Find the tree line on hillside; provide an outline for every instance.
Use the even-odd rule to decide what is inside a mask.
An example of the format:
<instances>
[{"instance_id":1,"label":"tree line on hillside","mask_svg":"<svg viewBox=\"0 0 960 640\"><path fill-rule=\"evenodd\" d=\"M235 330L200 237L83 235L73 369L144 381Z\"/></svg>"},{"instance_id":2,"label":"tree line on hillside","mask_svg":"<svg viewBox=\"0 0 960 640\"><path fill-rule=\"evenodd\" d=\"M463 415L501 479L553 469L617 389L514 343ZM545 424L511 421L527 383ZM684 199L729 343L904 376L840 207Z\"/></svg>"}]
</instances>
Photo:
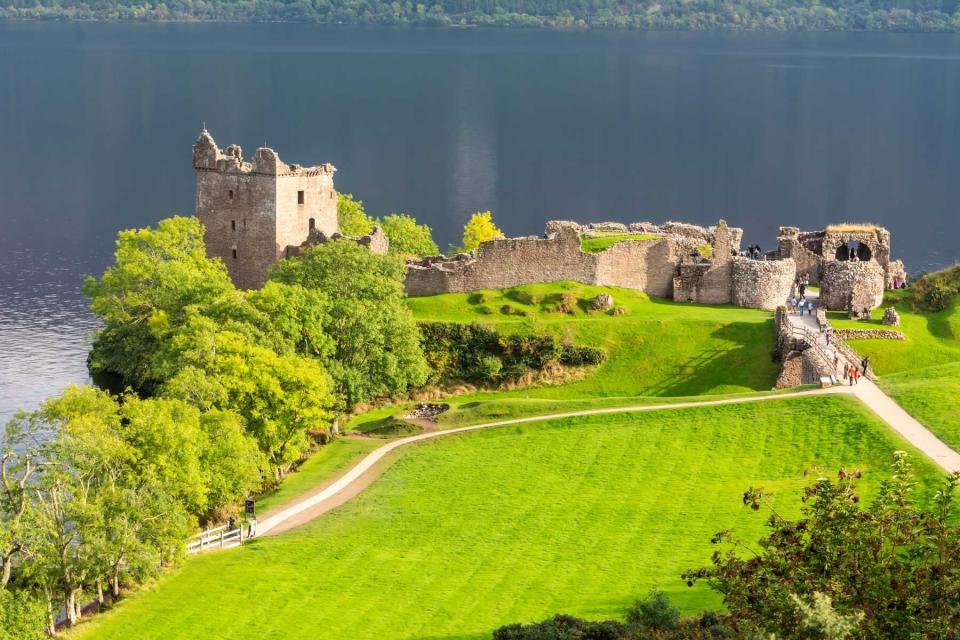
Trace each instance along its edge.
<instances>
[{"instance_id":1,"label":"tree line on hillside","mask_svg":"<svg viewBox=\"0 0 960 640\"><path fill-rule=\"evenodd\" d=\"M141 583L182 558L186 540L199 526L222 521L245 500L275 485L316 447L336 436L336 416L347 414L360 402L402 396L429 383L443 383L455 370L436 373L430 363L462 361L466 347L452 340L431 345L428 362L423 343L436 337L440 324L423 333L403 300L404 257L438 252L428 227L401 213L375 220L365 214L361 202L344 195L337 210L346 232L358 236L379 223L391 237L391 253L383 257L348 239L320 244L279 262L261 290L237 290L221 260L206 257L202 226L196 218L171 217L153 227L119 232L113 265L82 285L92 310L102 321L88 359L94 377L113 380L118 393L94 387L72 387L34 410L17 414L0 434L0 640L37 638L53 632L60 611L71 626L91 600L104 605L119 597L123 588ZM469 357L506 363L511 375L563 360L578 366L602 361L602 352L530 334L505 338L473 328L488 339L470 344ZM465 235L469 243L498 232L488 213L467 224Z\"/></svg>"},{"instance_id":2,"label":"tree line on hillside","mask_svg":"<svg viewBox=\"0 0 960 640\"><path fill-rule=\"evenodd\" d=\"M659 30L707 30L828 31L854 30L927 32L960 30L960 15L957 0L595 0L448 0L424 2L372 0L174 0L138 2L127 0L9 0L0 7L0 18L146 21L153 20L182 20L448 26L452 25Z\"/></svg>"}]
</instances>

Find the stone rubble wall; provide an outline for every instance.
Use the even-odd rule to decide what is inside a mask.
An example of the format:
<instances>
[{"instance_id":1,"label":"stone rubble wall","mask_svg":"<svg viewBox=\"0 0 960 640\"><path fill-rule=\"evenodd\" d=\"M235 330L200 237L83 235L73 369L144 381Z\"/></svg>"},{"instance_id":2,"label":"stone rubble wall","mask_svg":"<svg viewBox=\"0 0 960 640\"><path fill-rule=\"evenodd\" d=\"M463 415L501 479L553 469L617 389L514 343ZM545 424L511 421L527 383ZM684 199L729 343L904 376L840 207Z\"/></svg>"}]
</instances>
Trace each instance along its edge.
<instances>
[{"instance_id":1,"label":"stone rubble wall","mask_svg":"<svg viewBox=\"0 0 960 640\"><path fill-rule=\"evenodd\" d=\"M905 340L906 338L904 334L898 331L886 329L864 329L853 328L849 329L835 329L835 335L845 340L882 339L886 340Z\"/></svg>"},{"instance_id":2,"label":"stone rubble wall","mask_svg":"<svg viewBox=\"0 0 960 640\"><path fill-rule=\"evenodd\" d=\"M791 258L773 261L761 261L738 257L733 260L732 279L732 303L738 306L773 310L783 305L789 296L797 273L796 264Z\"/></svg>"},{"instance_id":3,"label":"stone rubble wall","mask_svg":"<svg viewBox=\"0 0 960 640\"><path fill-rule=\"evenodd\" d=\"M860 312L878 307L883 301L885 278L884 270L873 260L861 262L841 261L827 261L823 263L822 268L820 299L821 306L829 310L852 311Z\"/></svg>"},{"instance_id":4,"label":"stone rubble wall","mask_svg":"<svg viewBox=\"0 0 960 640\"><path fill-rule=\"evenodd\" d=\"M407 296L425 296L443 293L508 288L525 284L569 280L597 286L616 286L641 290L655 296L706 304L735 304L746 307L774 309L788 298L795 274L794 261L756 261L737 256L743 230L730 228L722 220L710 229L670 222L655 229L659 234L668 229L678 232L659 239L619 241L598 254L581 251L580 230L611 227L612 222L586 227L571 221L552 221L547 224L547 237L503 238L482 243L475 257L463 254L450 258L440 256L409 263L405 286ZM713 258L694 263L690 254L709 240L713 250Z\"/></svg>"}]
</instances>

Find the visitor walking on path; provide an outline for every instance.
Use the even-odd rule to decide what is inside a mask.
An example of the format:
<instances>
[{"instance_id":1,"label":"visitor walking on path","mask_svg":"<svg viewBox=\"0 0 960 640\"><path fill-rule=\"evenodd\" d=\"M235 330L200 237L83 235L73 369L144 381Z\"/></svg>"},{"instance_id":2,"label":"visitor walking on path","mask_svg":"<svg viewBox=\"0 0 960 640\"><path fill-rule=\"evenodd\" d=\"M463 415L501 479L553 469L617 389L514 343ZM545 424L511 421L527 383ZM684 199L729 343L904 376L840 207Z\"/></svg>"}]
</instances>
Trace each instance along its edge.
<instances>
[{"instance_id":1,"label":"visitor walking on path","mask_svg":"<svg viewBox=\"0 0 960 640\"><path fill-rule=\"evenodd\" d=\"M862 374L865 376L867 373L868 368L870 360L870 356L865 356L861 362L862 370Z\"/></svg>"}]
</instances>

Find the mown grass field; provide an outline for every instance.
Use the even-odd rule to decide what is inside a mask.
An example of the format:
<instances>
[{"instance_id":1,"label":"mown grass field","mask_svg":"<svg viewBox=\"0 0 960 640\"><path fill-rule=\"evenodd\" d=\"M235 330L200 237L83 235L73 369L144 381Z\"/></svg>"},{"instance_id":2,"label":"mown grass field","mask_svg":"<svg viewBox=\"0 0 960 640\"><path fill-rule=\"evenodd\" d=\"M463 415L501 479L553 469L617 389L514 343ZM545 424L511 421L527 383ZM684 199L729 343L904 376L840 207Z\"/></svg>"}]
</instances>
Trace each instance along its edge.
<instances>
[{"instance_id":1,"label":"mown grass field","mask_svg":"<svg viewBox=\"0 0 960 640\"><path fill-rule=\"evenodd\" d=\"M320 519L275 538L261 539L241 549L190 559L186 565L73 633L73 637L115 639L271 637L325 639L440 640L489 638L491 630L504 623L533 620L561 611L595 618L621 616L623 608L653 587L664 589L685 612L717 607L720 600L703 585L689 590L678 577L682 571L709 562L711 534L730 526L750 542L762 536L766 515L742 507L741 494L750 484L773 490L778 511L797 514L804 469L817 462L827 474L842 466L863 470L863 496L869 500L888 467L892 450L911 448L850 397L822 396L703 408L576 418L449 436L398 452L398 460L364 493ZM940 474L918 454L913 455L921 480L918 492L928 496Z\"/></svg>"},{"instance_id":2,"label":"mown grass field","mask_svg":"<svg viewBox=\"0 0 960 640\"><path fill-rule=\"evenodd\" d=\"M873 368L880 377L879 385L905 409L953 448L960 448L960 298L955 298L947 309L936 313L914 312L912 307L909 291L888 292L884 306L895 305L901 317L901 326L897 328L907 336L905 341L875 340L857 340L849 342L859 353L870 356ZM869 323L851 321L844 318L832 318L832 322L839 327L881 326L882 310L877 310Z\"/></svg>"}]
</instances>

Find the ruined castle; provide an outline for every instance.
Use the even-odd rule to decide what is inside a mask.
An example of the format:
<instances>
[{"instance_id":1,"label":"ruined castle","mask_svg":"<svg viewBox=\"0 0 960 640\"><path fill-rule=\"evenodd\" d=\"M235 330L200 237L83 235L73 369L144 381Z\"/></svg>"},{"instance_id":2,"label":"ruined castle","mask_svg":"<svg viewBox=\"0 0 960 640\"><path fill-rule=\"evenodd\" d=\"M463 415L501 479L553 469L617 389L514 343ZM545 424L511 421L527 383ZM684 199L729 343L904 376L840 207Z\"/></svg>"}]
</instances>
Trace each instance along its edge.
<instances>
[{"instance_id":1,"label":"ruined castle","mask_svg":"<svg viewBox=\"0 0 960 640\"><path fill-rule=\"evenodd\" d=\"M885 287L904 277L903 263L891 259L889 231L874 225L833 225L822 231L802 232L797 227L781 227L777 248L760 256L745 257L740 247L743 231L720 220L715 226L705 227L680 223L580 224L567 221L550 221L542 237L500 238L481 244L475 254L430 257L407 262L406 294L420 296L568 280L594 285L631 288L678 301L772 309L785 304L799 275L820 287L822 306L861 315L881 304ZM193 146L193 165L197 173L197 216L204 225L208 256L222 258L234 283L241 288L258 288L278 259L294 255L306 246L339 238L337 199L333 178L336 169L330 164L308 167L283 163L273 149L258 148L252 162L244 162L240 147L234 144L221 151L205 129ZM627 237L596 253L582 250L582 237L609 233L623 234ZM368 236L353 239L381 254L388 250L388 238L376 227Z\"/></svg>"},{"instance_id":2,"label":"ruined castle","mask_svg":"<svg viewBox=\"0 0 960 640\"><path fill-rule=\"evenodd\" d=\"M905 276L902 262L890 260L890 233L874 225L836 225L819 232L800 232L796 227L781 227L777 248L762 255L760 259L744 256L740 248L743 231L720 220L715 226L707 227L671 222L663 225L606 223L583 225L567 221L549 221L544 237L504 238L481 244L475 255L463 254L450 258L439 256L409 263L406 284L407 295L431 295L439 293L506 288L528 283L570 280L601 286L616 286L642 290L652 295L680 301L769 309L783 305L791 293L798 276L808 276L812 284L820 284L822 305L827 309L851 311L859 316L881 304L885 287ZM626 238L597 253L582 251L581 236L610 233L623 234Z\"/></svg>"},{"instance_id":3,"label":"ruined castle","mask_svg":"<svg viewBox=\"0 0 960 640\"><path fill-rule=\"evenodd\" d=\"M337 197L333 177L336 170L332 163L309 167L283 163L274 150L263 147L257 149L251 162L244 162L241 148L234 144L221 151L205 128L193 145L193 164L197 175L196 214L205 227L205 242L208 256L222 258L232 280L239 288L250 289L262 286L269 270L280 258L294 255L301 247L336 236L339 232L337 217ZM359 240L375 251L385 254L387 240L378 228L372 234Z\"/></svg>"}]
</instances>

